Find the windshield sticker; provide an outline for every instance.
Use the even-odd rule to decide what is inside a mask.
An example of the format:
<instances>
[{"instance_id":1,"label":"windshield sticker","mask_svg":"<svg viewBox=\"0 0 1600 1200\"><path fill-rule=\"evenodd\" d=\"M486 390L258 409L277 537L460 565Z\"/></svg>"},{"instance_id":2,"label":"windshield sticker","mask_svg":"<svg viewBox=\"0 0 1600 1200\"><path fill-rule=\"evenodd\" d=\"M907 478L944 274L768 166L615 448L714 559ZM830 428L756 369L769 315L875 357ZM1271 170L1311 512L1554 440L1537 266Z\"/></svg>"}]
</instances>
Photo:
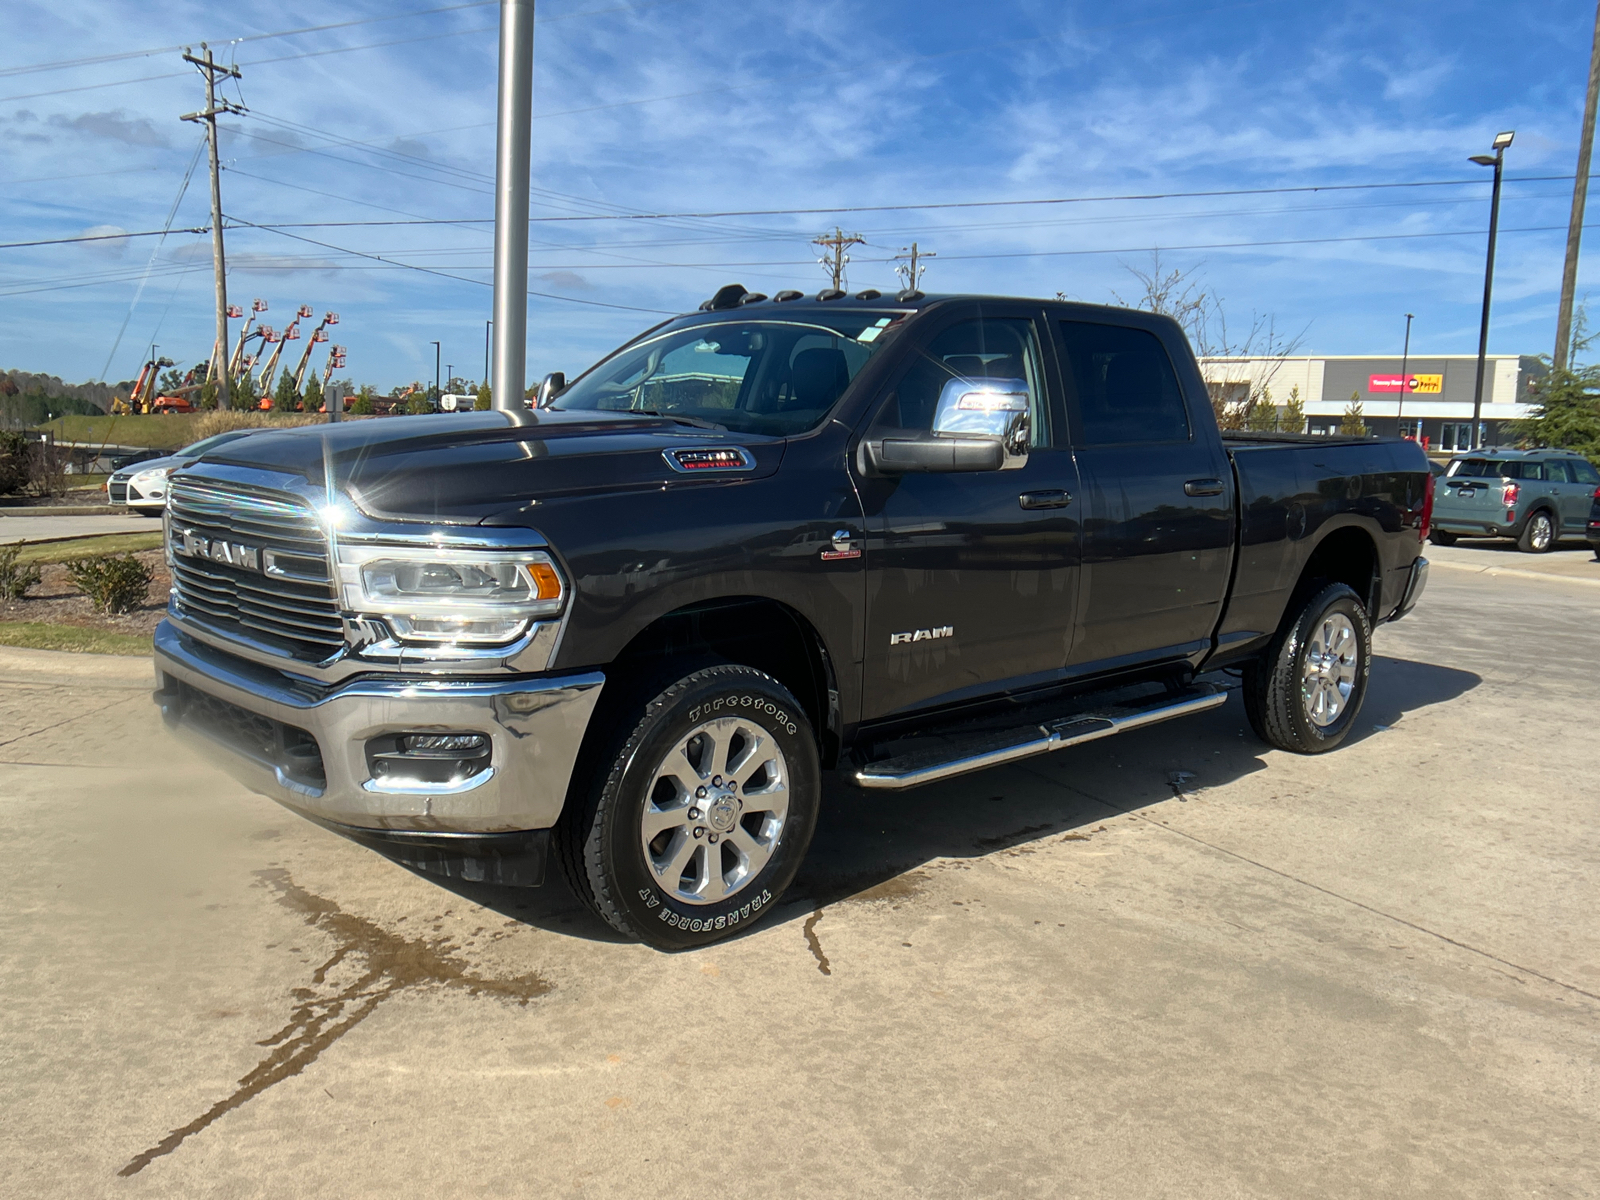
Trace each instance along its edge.
<instances>
[{"instance_id":1,"label":"windshield sticker","mask_svg":"<svg viewBox=\"0 0 1600 1200\"><path fill-rule=\"evenodd\" d=\"M894 319L891 317L882 317L874 325L864 330L856 339L859 343L869 344L877 338Z\"/></svg>"}]
</instances>

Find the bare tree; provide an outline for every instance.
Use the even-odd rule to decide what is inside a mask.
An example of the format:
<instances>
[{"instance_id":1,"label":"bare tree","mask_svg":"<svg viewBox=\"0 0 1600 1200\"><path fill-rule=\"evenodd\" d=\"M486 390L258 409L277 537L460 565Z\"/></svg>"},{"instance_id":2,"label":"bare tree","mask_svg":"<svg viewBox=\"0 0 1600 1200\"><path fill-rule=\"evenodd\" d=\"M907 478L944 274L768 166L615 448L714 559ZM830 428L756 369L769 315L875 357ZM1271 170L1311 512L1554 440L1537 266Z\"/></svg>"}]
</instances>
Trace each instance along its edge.
<instances>
[{"instance_id":1,"label":"bare tree","mask_svg":"<svg viewBox=\"0 0 1600 1200\"><path fill-rule=\"evenodd\" d=\"M1152 253L1148 270L1122 263L1141 289L1130 299L1113 290L1112 295L1117 304L1172 317L1185 331L1197 356L1203 359L1238 358L1261 360L1261 366L1253 368L1247 381L1208 380L1208 392L1220 427L1226 430L1246 429L1258 404L1267 403L1271 385L1285 361L1299 351L1309 326L1293 337L1278 333L1274 316L1253 312L1243 333L1231 333L1222 297L1206 286L1198 263L1192 270L1165 267L1158 251Z\"/></svg>"}]
</instances>

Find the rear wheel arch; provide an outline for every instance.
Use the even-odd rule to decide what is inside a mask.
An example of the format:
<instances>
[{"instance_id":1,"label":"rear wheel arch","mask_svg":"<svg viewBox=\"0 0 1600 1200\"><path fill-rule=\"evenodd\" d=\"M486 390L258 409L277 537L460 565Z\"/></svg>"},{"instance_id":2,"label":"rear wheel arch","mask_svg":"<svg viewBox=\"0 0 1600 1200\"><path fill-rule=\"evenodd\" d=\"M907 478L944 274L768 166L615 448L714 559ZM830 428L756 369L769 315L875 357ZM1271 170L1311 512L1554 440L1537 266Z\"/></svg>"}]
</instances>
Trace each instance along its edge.
<instances>
[{"instance_id":1,"label":"rear wheel arch","mask_svg":"<svg viewBox=\"0 0 1600 1200\"><path fill-rule=\"evenodd\" d=\"M1284 614L1284 621L1295 620L1309 596L1328 584L1334 582L1346 584L1362 598L1371 621L1376 622L1381 608L1381 570L1377 543L1369 530L1359 524L1350 523L1331 530L1322 536L1307 559Z\"/></svg>"}]
</instances>

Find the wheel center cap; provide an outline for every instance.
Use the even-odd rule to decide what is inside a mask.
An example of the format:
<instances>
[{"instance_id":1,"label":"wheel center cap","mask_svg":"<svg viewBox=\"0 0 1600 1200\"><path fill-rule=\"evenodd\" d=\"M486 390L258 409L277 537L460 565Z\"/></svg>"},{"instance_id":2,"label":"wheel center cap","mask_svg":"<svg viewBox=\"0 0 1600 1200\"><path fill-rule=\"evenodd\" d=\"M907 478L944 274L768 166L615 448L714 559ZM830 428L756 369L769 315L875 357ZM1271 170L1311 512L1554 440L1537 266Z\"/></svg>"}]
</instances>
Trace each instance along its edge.
<instances>
[{"instance_id":1,"label":"wheel center cap","mask_svg":"<svg viewBox=\"0 0 1600 1200\"><path fill-rule=\"evenodd\" d=\"M726 791L714 792L708 799L705 810L707 824L711 829L720 834L726 833L734 827L742 809L742 801L733 793Z\"/></svg>"}]
</instances>

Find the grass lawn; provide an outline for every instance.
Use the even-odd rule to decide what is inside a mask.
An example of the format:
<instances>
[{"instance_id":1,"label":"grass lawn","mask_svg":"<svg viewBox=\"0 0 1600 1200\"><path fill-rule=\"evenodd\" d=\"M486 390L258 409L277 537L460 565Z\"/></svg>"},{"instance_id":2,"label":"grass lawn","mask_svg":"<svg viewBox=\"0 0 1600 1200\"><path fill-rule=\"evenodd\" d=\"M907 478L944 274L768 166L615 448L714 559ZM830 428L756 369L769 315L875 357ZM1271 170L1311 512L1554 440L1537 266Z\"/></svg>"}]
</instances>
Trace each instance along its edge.
<instances>
[{"instance_id":1,"label":"grass lawn","mask_svg":"<svg viewBox=\"0 0 1600 1200\"><path fill-rule=\"evenodd\" d=\"M58 418L38 428L51 430L62 440L160 448L176 448L195 440L192 430L196 415L173 414L168 416L152 415L107 416L73 415Z\"/></svg>"},{"instance_id":2,"label":"grass lawn","mask_svg":"<svg viewBox=\"0 0 1600 1200\"><path fill-rule=\"evenodd\" d=\"M80 627L39 622L0 622L0 645L33 649L120 655L149 655L153 641L148 637Z\"/></svg>"},{"instance_id":3,"label":"grass lawn","mask_svg":"<svg viewBox=\"0 0 1600 1200\"><path fill-rule=\"evenodd\" d=\"M160 549L163 543L160 530L125 534L109 534L22 545L18 559L20 563L48 564L64 562L69 559L104 554L117 554Z\"/></svg>"}]
</instances>

